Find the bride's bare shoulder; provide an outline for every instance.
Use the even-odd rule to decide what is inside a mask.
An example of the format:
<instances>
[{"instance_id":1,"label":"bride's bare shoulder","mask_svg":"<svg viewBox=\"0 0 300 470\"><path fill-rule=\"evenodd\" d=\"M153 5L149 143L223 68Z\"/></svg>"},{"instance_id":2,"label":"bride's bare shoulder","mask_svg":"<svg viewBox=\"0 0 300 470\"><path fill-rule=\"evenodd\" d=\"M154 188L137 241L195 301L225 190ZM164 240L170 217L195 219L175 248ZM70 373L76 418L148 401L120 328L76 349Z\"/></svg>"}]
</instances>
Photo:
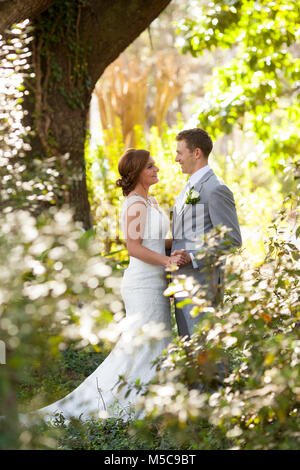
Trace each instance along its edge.
<instances>
[{"instance_id":1,"label":"bride's bare shoulder","mask_svg":"<svg viewBox=\"0 0 300 470\"><path fill-rule=\"evenodd\" d=\"M125 198L125 202L129 202L130 200L130 202L134 201L139 202L137 201L142 202L146 201L144 199L144 198L134 193L129 193Z\"/></svg>"},{"instance_id":2,"label":"bride's bare shoulder","mask_svg":"<svg viewBox=\"0 0 300 470\"><path fill-rule=\"evenodd\" d=\"M128 212L129 210L131 214L136 208L145 208L147 207L146 202L143 198L134 194L130 195L130 193L125 199L123 206L123 210L125 210L128 216Z\"/></svg>"}]
</instances>

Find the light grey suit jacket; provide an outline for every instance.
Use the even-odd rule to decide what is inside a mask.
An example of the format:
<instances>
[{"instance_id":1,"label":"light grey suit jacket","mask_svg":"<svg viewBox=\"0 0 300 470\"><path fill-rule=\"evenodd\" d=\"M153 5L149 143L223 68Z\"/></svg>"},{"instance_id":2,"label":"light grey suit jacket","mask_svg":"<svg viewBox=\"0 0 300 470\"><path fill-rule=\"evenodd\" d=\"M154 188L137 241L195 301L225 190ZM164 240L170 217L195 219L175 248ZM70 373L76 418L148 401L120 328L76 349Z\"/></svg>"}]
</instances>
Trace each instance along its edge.
<instances>
[{"instance_id":1,"label":"light grey suit jacket","mask_svg":"<svg viewBox=\"0 0 300 470\"><path fill-rule=\"evenodd\" d=\"M179 211L174 206L172 229L173 242L171 251L183 249L195 255L199 252L199 246L203 238L203 235L210 232L213 228L219 225L225 226L232 230L228 234L228 238L231 242L231 246L240 247L242 242L239 224L236 211L234 197L230 189L215 174L211 168L193 187L200 194L200 199L195 205L187 204L183 204ZM204 260L196 261L198 268L195 268L190 264L180 269L174 273L175 277L182 274L193 277L202 286L207 285L207 296L212 300L213 304L220 300L223 295L223 275L224 267L220 266L214 270L213 275L204 271ZM177 321L181 314L189 313L191 309L187 304L186 308L181 309L177 309L176 315ZM179 334L191 334L191 327L187 324L187 331L183 331ZM190 319L186 317L186 322Z\"/></svg>"}]
</instances>

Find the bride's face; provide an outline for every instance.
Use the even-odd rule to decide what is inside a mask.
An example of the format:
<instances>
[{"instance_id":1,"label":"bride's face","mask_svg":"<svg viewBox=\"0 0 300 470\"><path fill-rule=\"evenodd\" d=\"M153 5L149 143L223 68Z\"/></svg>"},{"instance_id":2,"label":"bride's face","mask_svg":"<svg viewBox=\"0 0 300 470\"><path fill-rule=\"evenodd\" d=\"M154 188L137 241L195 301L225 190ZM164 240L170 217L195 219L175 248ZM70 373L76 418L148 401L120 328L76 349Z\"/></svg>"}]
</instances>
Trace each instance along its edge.
<instances>
[{"instance_id":1,"label":"bride's face","mask_svg":"<svg viewBox=\"0 0 300 470\"><path fill-rule=\"evenodd\" d=\"M154 161L152 157L150 156L147 163L145 168L144 168L140 174L139 181L143 186L150 186L157 183L159 180L157 174L159 170L160 169L156 166Z\"/></svg>"}]
</instances>

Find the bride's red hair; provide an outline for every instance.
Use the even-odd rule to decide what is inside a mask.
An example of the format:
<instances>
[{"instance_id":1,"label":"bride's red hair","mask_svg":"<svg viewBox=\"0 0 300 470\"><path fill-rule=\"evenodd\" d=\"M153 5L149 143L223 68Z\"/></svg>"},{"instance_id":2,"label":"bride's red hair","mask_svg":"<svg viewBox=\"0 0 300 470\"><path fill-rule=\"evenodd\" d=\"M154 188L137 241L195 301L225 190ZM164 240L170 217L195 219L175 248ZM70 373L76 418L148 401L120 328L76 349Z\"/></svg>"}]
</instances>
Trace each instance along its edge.
<instances>
[{"instance_id":1,"label":"bride's red hair","mask_svg":"<svg viewBox=\"0 0 300 470\"><path fill-rule=\"evenodd\" d=\"M140 149L136 149L132 148L125 151L125 152L121 157L118 164L118 170L120 174L121 178L116 181L116 185L122 188L123 195L126 196L135 188L138 182L140 174L146 166L147 163L150 156L150 152L146 150Z\"/></svg>"}]
</instances>

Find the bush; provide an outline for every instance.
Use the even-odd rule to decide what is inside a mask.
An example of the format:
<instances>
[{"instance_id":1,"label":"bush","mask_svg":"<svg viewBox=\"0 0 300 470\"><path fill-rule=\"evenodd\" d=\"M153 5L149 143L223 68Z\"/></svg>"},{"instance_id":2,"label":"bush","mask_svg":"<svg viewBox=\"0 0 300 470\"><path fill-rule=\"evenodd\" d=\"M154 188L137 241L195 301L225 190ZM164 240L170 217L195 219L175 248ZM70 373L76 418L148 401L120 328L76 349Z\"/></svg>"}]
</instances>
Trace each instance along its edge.
<instances>
[{"instance_id":1,"label":"bush","mask_svg":"<svg viewBox=\"0 0 300 470\"><path fill-rule=\"evenodd\" d=\"M176 341L170 346L167 356L160 364L161 370L156 380L142 398L140 405L148 410L146 417L139 430L146 432L150 421L162 431L168 430L180 444L191 442L199 449L231 448L238 449L299 449L300 441L299 427L300 421L300 384L299 273L299 254L296 244L288 238L287 213L283 209L271 228L274 233L268 240L267 254L263 263L253 268L241 257L229 263L227 270L226 294L224 304L215 309L199 297L190 295L189 301L195 303L194 314L202 313L198 328L189 341ZM177 285L169 287L176 291ZM209 434L215 438L209 439Z\"/></svg>"},{"instance_id":2,"label":"bush","mask_svg":"<svg viewBox=\"0 0 300 470\"><path fill-rule=\"evenodd\" d=\"M0 420L0 448L18 448L24 446L28 448L43 437L28 430L22 431L18 423L18 391L28 380L28 369L46 375L59 352L66 351L70 342L77 341L77 346L82 347L92 343L96 349L100 340L99 331L112 319L111 304L115 313L123 311L119 293L119 281L111 265L100 255L104 250L103 244L96 241L93 231L84 233L81 225L73 222L73 213L64 207L59 210L51 206L57 171L48 165L50 160L45 160L42 168L38 160L29 158L30 147L25 136L31 131L24 124L22 105L26 91L24 84L29 73L27 59L29 53L27 23L15 25L11 38L5 42L0 35L1 50L0 55L0 175L1 179L0 224L0 335L1 359L0 376L0 415L5 415L5 420ZM36 409L42 404L43 398L37 394L32 405ZM43 212L39 217L34 214Z\"/></svg>"}]
</instances>

